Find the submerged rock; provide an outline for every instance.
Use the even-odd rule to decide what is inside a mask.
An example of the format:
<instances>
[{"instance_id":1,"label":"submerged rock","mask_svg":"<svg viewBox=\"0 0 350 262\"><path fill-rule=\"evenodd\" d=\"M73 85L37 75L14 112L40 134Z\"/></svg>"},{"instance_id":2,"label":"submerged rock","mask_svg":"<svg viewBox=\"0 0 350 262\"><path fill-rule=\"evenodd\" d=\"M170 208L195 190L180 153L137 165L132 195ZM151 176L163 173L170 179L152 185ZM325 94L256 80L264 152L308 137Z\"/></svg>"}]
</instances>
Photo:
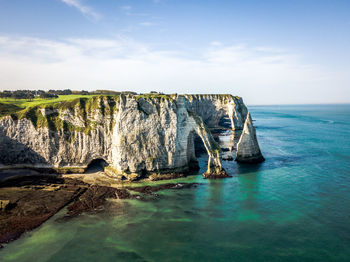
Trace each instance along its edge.
<instances>
[{"instance_id":1,"label":"submerged rock","mask_svg":"<svg viewBox=\"0 0 350 262\"><path fill-rule=\"evenodd\" d=\"M0 245L16 239L22 234L37 227L55 214L74 199L83 194L88 186L84 183L78 181L68 180L64 181L59 178L56 179L50 176L33 176L19 177L12 178L0 183L0 199L7 199L1 200L3 208L0 209Z\"/></svg>"},{"instance_id":2,"label":"submerged rock","mask_svg":"<svg viewBox=\"0 0 350 262\"><path fill-rule=\"evenodd\" d=\"M86 192L79 197L75 199L74 203L68 206L67 208L69 216L73 217L85 212L100 210L102 210L107 198L114 199L127 199L132 198L129 192L125 189L119 189L110 187L94 185L91 185L86 191Z\"/></svg>"},{"instance_id":3,"label":"submerged rock","mask_svg":"<svg viewBox=\"0 0 350 262\"><path fill-rule=\"evenodd\" d=\"M77 216L83 213L99 212L109 207L111 201L106 201L109 199L137 199L144 200L146 195L155 195L156 192L168 189L181 189L193 187L200 184L194 183L171 183L153 186L133 187L125 188L121 187L117 188L95 184L89 184L77 179L65 178L45 174L40 176L30 176L14 177L10 178L5 181L0 182L0 225L0 250L3 244L12 241L20 237L23 233L33 229L39 226L63 208L67 206L67 213L64 217L60 217L57 221L65 221L70 218ZM131 194L129 191L137 192L138 194Z\"/></svg>"},{"instance_id":4,"label":"submerged rock","mask_svg":"<svg viewBox=\"0 0 350 262\"><path fill-rule=\"evenodd\" d=\"M244 126L244 128L238 143L237 146L237 151L236 160L237 162L252 163L259 163L264 161L265 160L261 153L259 145L257 140L255 127L253 125L250 113L248 113Z\"/></svg>"}]
</instances>

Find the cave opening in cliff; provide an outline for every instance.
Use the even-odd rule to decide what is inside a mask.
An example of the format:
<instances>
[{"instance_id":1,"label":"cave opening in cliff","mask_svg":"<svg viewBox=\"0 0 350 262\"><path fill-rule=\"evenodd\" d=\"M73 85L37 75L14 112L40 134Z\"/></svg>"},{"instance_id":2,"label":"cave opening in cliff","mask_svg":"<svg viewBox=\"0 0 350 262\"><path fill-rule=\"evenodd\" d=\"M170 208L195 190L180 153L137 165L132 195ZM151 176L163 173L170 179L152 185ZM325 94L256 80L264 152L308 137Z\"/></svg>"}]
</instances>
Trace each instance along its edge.
<instances>
[{"instance_id":1,"label":"cave opening in cliff","mask_svg":"<svg viewBox=\"0 0 350 262\"><path fill-rule=\"evenodd\" d=\"M87 167L86 171L84 172L87 173L104 172L104 168L109 165L108 164L104 159L98 158L100 159L95 159L91 161Z\"/></svg>"}]
</instances>

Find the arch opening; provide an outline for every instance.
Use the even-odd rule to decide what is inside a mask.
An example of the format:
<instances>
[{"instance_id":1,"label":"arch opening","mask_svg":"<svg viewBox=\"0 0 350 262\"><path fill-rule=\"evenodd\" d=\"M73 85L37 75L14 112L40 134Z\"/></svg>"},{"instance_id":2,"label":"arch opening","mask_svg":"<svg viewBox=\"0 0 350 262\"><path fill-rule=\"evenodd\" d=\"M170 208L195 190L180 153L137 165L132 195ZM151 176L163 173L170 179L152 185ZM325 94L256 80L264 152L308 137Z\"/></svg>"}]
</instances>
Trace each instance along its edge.
<instances>
[{"instance_id":1,"label":"arch opening","mask_svg":"<svg viewBox=\"0 0 350 262\"><path fill-rule=\"evenodd\" d=\"M207 165L208 167L207 171L202 175L207 178L212 177L223 177L227 175L224 169L222 168L220 152L220 148L218 144L213 137L210 130L203 123L199 117L196 120L197 125L194 129L192 134L192 138L195 139L195 134L199 136L201 142L193 143L192 151L192 155L195 155L195 150L196 146L203 144L208 156L208 161ZM200 147L197 147L197 153L201 154Z\"/></svg>"},{"instance_id":2,"label":"arch opening","mask_svg":"<svg viewBox=\"0 0 350 262\"><path fill-rule=\"evenodd\" d=\"M194 133L193 132L194 149L195 157L197 158L204 155L208 155L208 153L202 140L202 139L198 134Z\"/></svg>"},{"instance_id":3,"label":"arch opening","mask_svg":"<svg viewBox=\"0 0 350 262\"><path fill-rule=\"evenodd\" d=\"M218 143L221 149L222 153L222 159L225 160L231 161L234 159L234 155L235 145L238 141L235 137L235 133L234 129L232 125L233 124L229 116L230 115L224 115L220 118L219 123L219 125L216 136L214 136L215 139Z\"/></svg>"},{"instance_id":4,"label":"arch opening","mask_svg":"<svg viewBox=\"0 0 350 262\"><path fill-rule=\"evenodd\" d=\"M200 155L207 154L207 152L201 139L193 130L192 132L190 132L188 136L187 147L187 158L190 171L197 171L200 169L198 159L197 159Z\"/></svg>"},{"instance_id":5,"label":"arch opening","mask_svg":"<svg viewBox=\"0 0 350 262\"><path fill-rule=\"evenodd\" d=\"M85 171L85 173L91 173L100 172L104 172L105 167L109 165L108 164L104 159L100 158L96 159L95 159L90 162Z\"/></svg>"}]
</instances>

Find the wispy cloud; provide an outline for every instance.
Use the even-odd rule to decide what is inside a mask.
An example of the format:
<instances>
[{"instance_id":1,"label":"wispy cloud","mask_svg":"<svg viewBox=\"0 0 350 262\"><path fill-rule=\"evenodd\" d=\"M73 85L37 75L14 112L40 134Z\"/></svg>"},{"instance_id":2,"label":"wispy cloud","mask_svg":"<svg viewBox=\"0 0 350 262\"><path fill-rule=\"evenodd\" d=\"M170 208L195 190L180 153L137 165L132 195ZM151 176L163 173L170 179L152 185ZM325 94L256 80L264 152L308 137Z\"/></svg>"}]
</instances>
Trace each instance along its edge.
<instances>
[{"instance_id":1,"label":"wispy cloud","mask_svg":"<svg viewBox=\"0 0 350 262\"><path fill-rule=\"evenodd\" d=\"M144 22L139 23L140 26L148 27L158 25L155 23L146 21Z\"/></svg>"},{"instance_id":2,"label":"wispy cloud","mask_svg":"<svg viewBox=\"0 0 350 262\"><path fill-rule=\"evenodd\" d=\"M293 54L269 47L251 47L243 45L225 46L210 45L197 55L168 51L167 52L156 50L145 44L128 39L67 39L60 41L55 41L35 38L0 36L0 89L54 89L65 88L94 90L99 89L130 90L141 92L156 90L164 92L189 93L230 93L243 96L248 104L291 103L350 102L350 95L347 91L349 81L348 68L344 68L344 71L335 73L315 65L302 64L298 55Z\"/></svg>"},{"instance_id":3,"label":"wispy cloud","mask_svg":"<svg viewBox=\"0 0 350 262\"><path fill-rule=\"evenodd\" d=\"M210 45L215 46L222 46L222 43L219 41L212 41L210 44Z\"/></svg>"},{"instance_id":4,"label":"wispy cloud","mask_svg":"<svg viewBox=\"0 0 350 262\"><path fill-rule=\"evenodd\" d=\"M96 19L96 20L101 18L101 15L96 12L90 7L86 5L83 4L81 0L60 0L64 3L70 6L75 8L79 11L86 16L90 18Z\"/></svg>"}]
</instances>

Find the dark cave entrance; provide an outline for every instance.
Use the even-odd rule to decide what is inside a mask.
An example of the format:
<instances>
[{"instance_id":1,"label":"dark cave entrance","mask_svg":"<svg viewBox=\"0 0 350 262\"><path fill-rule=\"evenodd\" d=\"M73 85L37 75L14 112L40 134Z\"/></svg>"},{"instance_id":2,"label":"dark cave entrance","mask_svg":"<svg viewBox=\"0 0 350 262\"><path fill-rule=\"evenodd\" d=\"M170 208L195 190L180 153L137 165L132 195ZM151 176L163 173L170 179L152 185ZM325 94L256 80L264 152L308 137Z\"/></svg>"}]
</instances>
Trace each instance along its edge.
<instances>
[{"instance_id":1,"label":"dark cave entrance","mask_svg":"<svg viewBox=\"0 0 350 262\"><path fill-rule=\"evenodd\" d=\"M95 159L90 162L90 163L87 167L85 171L85 173L91 173L100 172L104 172L104 168L109 165L108 164L104 159Z\"/></svg>"},{"instance_id":2,"label":"dark cave entrance","mask_svg":"<svg viewBox=\"0 0 350 262\"><path fill-rule=\"evenodd\" d=\"M208 155L207 151L202 140L200 136L195 133L193 133L194 149L195 154L196 158L197 158L203 155Z\"/></svg>"},{"instance_id":3,"label":"dark cave entrance","mask_svg":"<svg viewBox=\"0 0 350 262\"><path fill-rule=\"evenodd\" d=\"M200 168L198 160L198 158L203 157L205 156L203 155L207 155L207 151L201 138L193 131L190 133L188 137L187 154L188 162L190 171L198 171Z\"/></svg>"}]
</instances>

